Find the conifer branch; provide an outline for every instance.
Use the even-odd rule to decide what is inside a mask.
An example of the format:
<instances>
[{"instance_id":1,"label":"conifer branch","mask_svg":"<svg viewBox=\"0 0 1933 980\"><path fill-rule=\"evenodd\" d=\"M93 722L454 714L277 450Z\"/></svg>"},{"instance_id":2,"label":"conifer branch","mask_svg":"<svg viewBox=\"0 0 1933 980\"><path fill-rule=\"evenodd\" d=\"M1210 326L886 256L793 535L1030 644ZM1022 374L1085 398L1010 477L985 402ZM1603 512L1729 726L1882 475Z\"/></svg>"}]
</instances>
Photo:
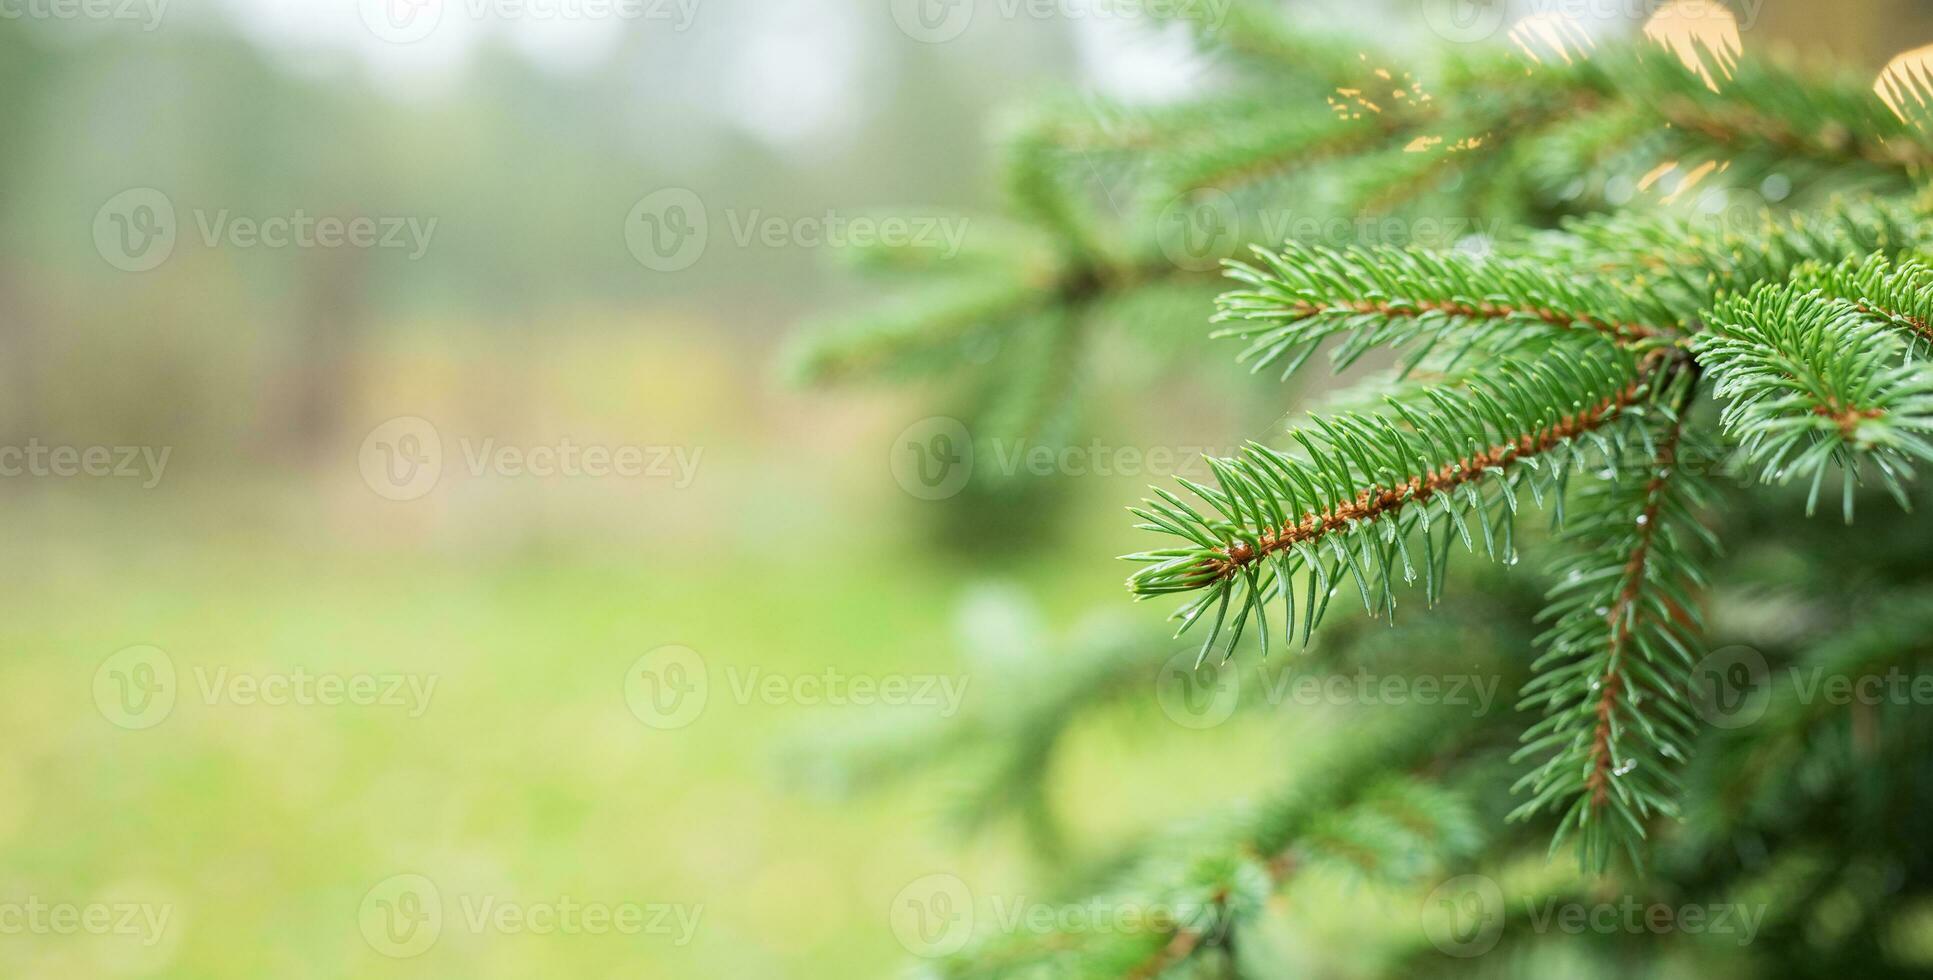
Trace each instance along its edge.
<instances>
[{"instance_id":1,"label":"conifer branch","mask_svg":"<svg viewBox=\"0 0 1933 980\"><path fill-rule=\"evenodd\" d=\"M1846 301L1859 313L1880 319L1897 328L1912 339L1918 349L1933 344L1933 270L1916 259L1894 262L1883 254L1853 256L1836 265L1801 270L1797 278L1800 285L1816 289L1825 296Z\"/></svg>"},{"instance_id":2,"label":"conifer branch","mask_svg":"<svg viewBox=\"0 0 1933 980\"><path fill-rule=\"evenodd\" d=\"M1933 369L1906 359L1907 345L1893 327L1893 318L1862 311L1854 302L1829 296L1802 283L1760 286L1748 294L1723 301L1706 316L1711 329L1697 338L1694 349L1714 382L1715 393L1727 401L1719 421L1727 433L1739 442L1743 461L1758 468L1761 481L1782 483L1805 476L1812 481L1808 510L1814 509L1830 463L1839 466L1848 490L1845 501L1848 520L1860 461L1869 461L1902 506L1908 505L1903 482L1912 478L1914 464L1933 459Z\"/></svg>"},{"instance_id":3,"label":"conifer branch","mask_svg":"<svg viewBox=\"0 0 1933 980\"><path fill-rule=\"evenodd\" d=\"M1544 233L1510 254L1526 259L1539 259L1589 276L1630 283L1680 322L1698 319L1721 295L1744 292L1759 284L1785 282L1807 264L1835 265L1849 257L1876 254L1896 256L1933 243L1933 223L1916 207L1896 200L1837 202L1815 213L1783 213L1767 210L1748 218L1622 212L1569 221L1560 232Z\"/></svg>"},{"instance_id":4,"label":"conifer branch","mask_svg":"<svg viewBox=\"0 0 1933 980\"><path fill-rule=\"evenodd\" d=\"M1264 653L1269 645L1264 606L1278 594L1285 602L1284 641L1294 634L1294 578L1308 575L1302 612L1304 643L1325 609L1331 583L1348 573L1371 615L1394 614L1393 580L1423 578L1431 602L1454 536L1476 549L1467 516L1474 513L1487 553L1496 556L1501 530L1505 557L1514 561L1513 522L1521 485L1539 502L1559 492L1585 441L1611 452L1619 439L1613 425L1639 409L1666 358L1661 352L1638 360L1623 352L1593 345L1535 362L1502 362L1493 381L1429 391L1432 410L1425 415L1394 403L1388 416L1340 415L1291 434L1305 452L1298 457L1253 444L1238 458L1209 460L1219 484L1213 488L1181 481L1218 516L1205 516L1166 490L1134 512L1144 520L1140 527L1181 538L1190 545L1126 556L1146 566L1129 578L1130 589L1139 597L1201 590L1178 614L1184 633L1214 607L1204 658L1234 609L1229 650L1238 642L1252 613L1260 621ZM1421 571L1408 539L1420 529ZM1431 535L1432 509L1443 526L1441 542Z\"/></svg>"},{"instance_id":5,"label":"conifer branch","mask_svg":"<svg viewBox=\"0 0 1933 980\"><path fill-rule=\"evenodd\" d=\"M1518 820L1545 810L1563 815L1552 848L1575 834L1582 863L1603 869L1614 846L1621 846L1638 865L1645 820L1655 813L1675 813L1676 782L1667 769L1685 760L1694 730L1686 693L1700 621L1691 593L1707 585L1700 558L1716 546L1697 516L1709 497L1697 464L1681 458L1685 434L1683 409L1692 395L1696 368L1681 359L1661 386L1671 389L1667 403L1656 405L1638 480L1611 478L1584 490L1564 539L1572 552L1554 569L1560 578L1544 616L1556 622L1541 639L1550 649L1532 666L1537 675L1524 687L1520 708L1542 705L1546 718L1526 732L1518 757L1547 756L1518 786L1533 795L1511 815Z\"/></svg>"},{"instance_id":6,"label":"conifer branch","mask_svg":"<svg viewBox=\"0 0 1933 980\"><path fill-rule=\"evenodd\" d=\"M1637 342L1657 336L1669 321L1669 312L1603 282L1575 278L1527 259L1481 258L1462 253L1381 247L1336 249L1289 243L1276 250L1254 249L1259 264L1232 263L1228 275L1248 287L1224 294L1215 320L1235 324L1216 333L1251 341L1239 358L1253 362L1253 370L1284 361L1283 378L1300 368L1321 343L1336 336L1346 337L1332 355L1338 369L1347 366L1372 348L1419 344L1425 353L1449 335L1492 352L1508 350L1551 330L1590 332L1618 342Z\"/></svg>"}]
</instances>

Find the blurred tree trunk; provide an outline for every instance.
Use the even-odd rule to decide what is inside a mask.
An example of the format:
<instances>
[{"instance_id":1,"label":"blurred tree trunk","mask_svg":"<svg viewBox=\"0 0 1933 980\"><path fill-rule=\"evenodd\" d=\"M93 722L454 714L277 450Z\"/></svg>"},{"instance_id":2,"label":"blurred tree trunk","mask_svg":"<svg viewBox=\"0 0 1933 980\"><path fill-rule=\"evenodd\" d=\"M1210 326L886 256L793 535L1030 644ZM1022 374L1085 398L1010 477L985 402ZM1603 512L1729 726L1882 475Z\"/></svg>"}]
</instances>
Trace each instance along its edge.
<instances>
[{"instance_id":1,"label":"blurred tree trunk","mask_svg":"<svg viewBox=\"0 0 1933 980\"><path fill-rule=\"evenodd\" d=\"M293 313L289 361L280 390L286 393L272 437L281 456L308 463L333 447L342 430L347 400L356 387L356 358L368 319L368 252L364 249L343 247L313 250L303 257L301 306Z\"/></svg>"}]
</instances>

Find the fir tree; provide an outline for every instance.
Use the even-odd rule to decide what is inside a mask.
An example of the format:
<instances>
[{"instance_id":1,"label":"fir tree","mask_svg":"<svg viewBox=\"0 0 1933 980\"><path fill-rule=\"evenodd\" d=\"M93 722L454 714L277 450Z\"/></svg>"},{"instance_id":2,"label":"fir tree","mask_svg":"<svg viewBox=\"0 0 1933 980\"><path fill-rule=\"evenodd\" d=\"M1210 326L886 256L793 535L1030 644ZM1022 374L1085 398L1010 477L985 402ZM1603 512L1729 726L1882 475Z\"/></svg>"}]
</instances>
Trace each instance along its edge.
<instances>
[{"instance_id":1,"label":"fir tree","mask_svg":"<svg viewBox=\"0 0 1933 980\"><path fill-rule=\"evenodd\" d=\"M947 262L910 248L860 256L904 281L903 300L805 332L793 361L808 379L972 373L977 436L1041 441L1072 432L1085 352L1104 329L1213 338L1254 370L1287 380L1317 368L1383 371L1281 437L1208 462L1212 481L1177 480L1130 510L1150 544L1129 558L1133 596L1170 600L1202 670L1241 670L1289 654L1317 671L1398 649L1418 675L1443 670L1445 632L1480 640L1520 710L1475 719L1414 709L1367 725L1344 753L1265 800L1069 877L1067 890L1193 911L1140 933L992 936L937 964L943 976L1269 976L1269 900L1314 868L1423 892L1462 873L1502 876L1528 854L1575 853L1581 874L1536 887L1555 901L1605 890L1704 902L1783 890L1743 969L1821 972L1843 964L1906 971L1894 940L1913 902L1933 897L1933 848L1910 831L1929 793L1926 706L1835 702L1787 685L1758 685L1752 725L1714 723L1707 673L1727 643L1752 642L1750 669L1858 678L1923 670L1933 610L1913 476L1933 455L1933 215L1917 191L1933 142L1919 124L1923 74L1895 72L1879 83L1722 44L1600 41L1543 24L1510 47L1446 46L1400 72L1393 61L1245 4L1200 35L1231 75L1216 93L1181 106L1045 105L1017 120L1006 138L1009 216ZM1049 864L1064 867L1066 844L1043 787L1058 740L1078 716L1140 698L1173 649L1159 637L1085 636L1014 687L1000 711L844 748L840 775L849 782L914 771L956 754L988 759L964 816L971 827L1019 814ZM1315 208L1344 215L1483 215L1504 230L1431 247L1266 241L1259 215ZM1377 947L1372 968L1396 973L1458 965L1420 935ZM1476 556L1502 565L1476 588L1451 592L1453 569ZM1597 936L1592 955L1670 959L1668 940L1627 951ZM1517 904L1498 911L1501 941L1535 943ZM1357 601L1376 629L1324 618ZM1868 487L1899 506L1860 509ZM1396 617L1417 598L1430 612Z\"/></svg>"}]
</instances>

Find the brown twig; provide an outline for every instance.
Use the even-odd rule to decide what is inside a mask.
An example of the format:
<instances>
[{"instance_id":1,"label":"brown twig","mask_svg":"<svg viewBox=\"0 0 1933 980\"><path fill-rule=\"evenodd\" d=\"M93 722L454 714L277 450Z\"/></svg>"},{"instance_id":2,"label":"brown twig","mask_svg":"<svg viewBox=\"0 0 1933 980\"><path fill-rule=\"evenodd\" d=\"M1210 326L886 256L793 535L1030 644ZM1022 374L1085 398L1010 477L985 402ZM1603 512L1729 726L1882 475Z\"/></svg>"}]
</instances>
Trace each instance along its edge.
<instances>
[{"instance_id":1,"label":"brown twig","mask_svg":"<svg viewBox=\"0 0 1933 980\"><path fill-rule=\"evenodd\" d=\"M1606 614L1611 633L1605 672L1600 676L1595 726L1590 749L1590 770L1585 781L1593 809L1601 808L1607 803L1611 779L1615 777L1612 742L1614 725L1612 715L1626 688L1621 663L1630 638L1632 621L1637 610L1644 577L1672 469L1677 463L1677 451L1682 431L1682 421L1675 419L1658 445L1655 474L1646 486L1644 507L1637 521L1637 540L1624 567L1622 587Z\"/></svg>"},{"instance_id":2,"label":"brown twig","mask_svg":"<svg viewBox=\"0 0 1933 980\"><path fill-rule=\"evenodd\" d=\"M1217 578L1226 578L1253 561L1362 521L1371 521L1481 478L1486 472L1547 451L1568 440L1608 424L1639 398L1648 381L1648 374L1641 374L1638 379L1591 407L1562 416L1541 430L1491 447L1392 488L1369 487L1359 492L1355 500L1339 503L1324 511L1308 513L1295 522L1259 535L1259 549L1244 541L1236 542L1205 561Z\"/></svg>"},{"instance_id":3,"label":"brown twig","mask_svg":"<svg viewBox=\"0 0 1933 980\"><path fill-rule=\"evenodd\" d=\"M1303 317L1332 312L1372 313L1390 316L1413 316L1419 313L1435 312L1447 315L1495 319L1519 315L1527 315L1551 325L1568 329L1581 323L1616 340L1631 341L1647 339L1659 335L1659 329L1643 324L1620 324L1586 313L1565 311L1546 307L1521 307L1489 302L1467 303L1448 301L1409 301L1398 303L1370 300L1327 303L1299 301L1290 307L1295 316Z\"/></svg>"}]
</instances>

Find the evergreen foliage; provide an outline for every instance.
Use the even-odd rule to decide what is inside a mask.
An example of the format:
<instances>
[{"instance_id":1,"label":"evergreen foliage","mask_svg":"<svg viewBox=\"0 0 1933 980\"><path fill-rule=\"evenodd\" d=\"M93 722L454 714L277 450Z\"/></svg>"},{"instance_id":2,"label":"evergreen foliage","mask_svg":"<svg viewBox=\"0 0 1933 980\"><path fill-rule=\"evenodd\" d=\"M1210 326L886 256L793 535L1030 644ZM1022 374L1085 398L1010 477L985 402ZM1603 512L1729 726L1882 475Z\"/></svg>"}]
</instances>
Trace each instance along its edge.
<instances>
[{"instance_id":1,"label":"evergreen foliage","mask_svg":"<svg viewBox=\"0 0 1933 980\"><path fill-rule=\"evenodd\" d=\"M1573 849L1583 869L1656 894L1729 896L1793 879L1847 898L1857 922L1834 939L1791 908L1768 934L1763 954L1802 972L1843 957L1893 968L1885 914L1805 836L1873 829L1926 794L1927 721L1773 696L1767 721L1744 730L1713 726L1700 690L1719 635L1735 636L1745 589L1774 589L1804 622L1748 636L1774 661L1854 673L1923 666L1910 624L1926 619L1924 571L1880 577L1812 530L1779 531L1778 547L1812 547L1765 572L1763 530L1798 523L1835 489L1847 524L1869 483L1910 509L1917 466L1932 459L1933 224L1915 188L1933 141L1862 81L1756 53L1548 36L1519 52L1455 45L1405 70L1244 3L1218 29L1195 25L1231 77L1223 90L1182 107L1049 106L1029 115L1010 136L1006 174L1017 232L1004 258L918 265L915 304L808 332L793 361L812 380L926 368L971 374L986 407L970 421L977 438L1040 438L1045 416L1075 407L1094 335L1139 297L1162 296L1144 330L1233 339L1232 356L1288 380L1324 352L1332 370L1388 366L1362 398L1208 465L1214 479L1160 487L1132 512L1152 543L1130 556L1132 595L1180 599L1175 616L1205 671L1285 652L1335 666L1374 644L1365 632L1322 625L1335 595L1354 592L1368 617L1391 622L1414 585L1433 617L1518 615L1526 597L1501 584L1446 602L1452 553L1478 553L1511 567L1532 550L1544 561L1538 652L1498 631L1521 714L1454 724L1437 715L1378 720L1334 771L1301 775L1281 797L1115 863L1088 891L1191 908L1198 916L1134 937L1011 935L975 945L939 966L941 976L1273 976L1247 937L1300 868L1346 865L1379 887L1400 888L1466 869L1504 867L1527 843L1505 821L1535 826L1538 852ZM1122 640L1016 695L1016 707L943 736L1009 751L977 799L1028 813L1038 841L1060 841L1040 781L1069 718L1124 700L1171 648ZM1265 240L1262 216L1326 208L1344 214L1484 216L1503 230L1411 245ZM1906 893L1933 892L1933 849L1884 830L1891 852L1864 841L1847 846ZM1870 621L1849 632L1848 581L1888 596ZM1879 791L1850 771L1890 761L1905 786ZM977 360L931 356L971 335L995 353ZM1877 539L1928 540L1907 519L1886 515ZM917 748L890 753L910 772L932 758ZM1200 297L1201 315L1175 317L1176 298ZM1227 278L1211 305L1215 265Z\"/></svg>"}]
</instances>

